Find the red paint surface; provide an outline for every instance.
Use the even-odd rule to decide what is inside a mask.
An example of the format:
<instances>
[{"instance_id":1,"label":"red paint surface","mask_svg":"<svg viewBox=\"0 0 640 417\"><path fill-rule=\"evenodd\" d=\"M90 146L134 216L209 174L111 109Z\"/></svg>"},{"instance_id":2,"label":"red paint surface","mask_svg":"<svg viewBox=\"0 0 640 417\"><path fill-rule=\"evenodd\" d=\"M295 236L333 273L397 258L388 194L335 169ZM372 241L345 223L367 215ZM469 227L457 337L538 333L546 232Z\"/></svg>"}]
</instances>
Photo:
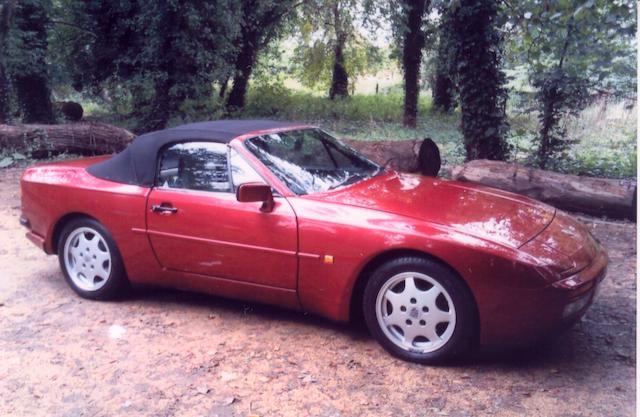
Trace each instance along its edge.
<instances>
[{"instance_id":1,"label":"red paint surface","mask_svg":"<svg viewBox=\"0 0 640 417\"><path fill-rule=\"evenodd\" d=\"M581 223L551 207L525 197L480 186L392 172L333 191L296 197L241 145L247 135L231 143L277 191L273 212L260 212L261 203L239 203L233 194L152 189L102 180L89 175L84 169L102 158L90 158L32 167L25 171L22 181L22 211L32 226L28 237L50 254L56 252L54 231L66 215L81 214L96 218L110 231L120 250L129 279L134 283L154 284L194 290L310 311L337 320L349 320L353 291L365 268L383 257L409 252L435 258L452 267L471 289L478 309L482 344L523 344L563 325L562 312L566 304L580 295L593 293L597 281L604 277L608 257ZM178 209L174 215L151 212L152 205L166 203ZM333 255L334 263L323 263L324 255Z\"/></svg>"}]
</instances>

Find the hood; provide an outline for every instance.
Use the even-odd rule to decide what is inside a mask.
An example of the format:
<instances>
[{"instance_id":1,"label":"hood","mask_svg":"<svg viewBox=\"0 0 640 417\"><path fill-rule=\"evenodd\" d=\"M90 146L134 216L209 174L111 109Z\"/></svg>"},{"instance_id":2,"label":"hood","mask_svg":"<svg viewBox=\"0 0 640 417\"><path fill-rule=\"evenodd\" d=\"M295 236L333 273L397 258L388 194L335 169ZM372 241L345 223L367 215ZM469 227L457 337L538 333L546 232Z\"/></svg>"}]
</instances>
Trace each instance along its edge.
<instances>
[{"instance_id":1,"label":"hood","mask_svg":"<svg viewBox=\"0 0 640 417\"><path fill-rule=\"evenodd\" d=\"M554 218L555 208L522 196L478 185L423 176L390 172L356 184L324 193L311 194L306 197L372 209L393 213L451 227L464 233L516 248L520 247L545 229Z\"/></svg>"}]
</instances>

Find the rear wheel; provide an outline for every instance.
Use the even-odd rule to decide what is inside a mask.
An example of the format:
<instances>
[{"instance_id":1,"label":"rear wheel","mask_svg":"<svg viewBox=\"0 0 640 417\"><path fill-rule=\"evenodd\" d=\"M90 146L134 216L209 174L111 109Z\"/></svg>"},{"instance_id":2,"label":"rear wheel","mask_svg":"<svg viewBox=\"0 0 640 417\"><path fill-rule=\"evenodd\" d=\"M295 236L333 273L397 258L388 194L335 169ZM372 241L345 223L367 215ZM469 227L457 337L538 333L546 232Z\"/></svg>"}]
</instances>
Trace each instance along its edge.
<instances>
[{"instance_id":1,"label":"rear wheel","mask_svg":"<svg viewBox=\"0 0 640 417\"><path fill-rule=\"evenodd\" d=\"M365 320L370 331L383 347L396 356L409 361L430 364L435 364L448 360L465 351L472 343L477 323L475 304L471 293L458 276L448 268L435 261L414 257L403 257L384 264L374 272L365 289L363 304Z\"/></svg>"},{"instance_id":2,"label":"rear wheel","mask_svg":"<svg viewBox=\"0 0 640 417\"><path fill-rule=\"evenodd\" d=\"M74 219L66 225L62 232L58 245L58 254L61 267L68 283L74 291L84 298L105 300L114 298L122 294L127 287L128 283L121 258L118 250L109 232L97 221L88 218Z\"/></svg>"}]
</instances>

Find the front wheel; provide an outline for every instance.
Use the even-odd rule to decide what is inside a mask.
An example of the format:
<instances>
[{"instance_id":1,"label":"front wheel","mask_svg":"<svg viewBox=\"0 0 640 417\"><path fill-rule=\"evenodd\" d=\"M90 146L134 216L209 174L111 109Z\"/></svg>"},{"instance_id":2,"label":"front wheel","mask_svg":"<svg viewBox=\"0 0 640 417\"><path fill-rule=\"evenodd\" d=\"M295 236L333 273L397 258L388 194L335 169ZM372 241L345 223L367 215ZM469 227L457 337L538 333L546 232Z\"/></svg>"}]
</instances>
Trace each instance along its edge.
<instances>
[{"instance_id":1,"label":"front wheel","mask_svg":"<svg viewBox=\"0 0 640 417\"><path fill-rule=\"evenodd\" d=\"M368 282L364 293L363 306L365 320L370 331L380 344L391 353L402 359L419 363L434 364L448 360L463 352L471 345L477 324L475 302L468 288L454 272L440 263L427 259L412 257L404 257L385 263L375 271Z\"/></svg>"},{"instance_id":2,"label":"front wheel","mask_svg":"<svg viewBox=\"0 0 640 417\"><path fill-rule=\"evenodd\" d=\"M68 283L74 291L84 298L105 300L114 298L122 294L128 285L127 279L119 252L109 232L97 221L87 218L79 218L68 223L63 230L58 245L58 254L61 267Z\"/></svg>"}]
</instances>

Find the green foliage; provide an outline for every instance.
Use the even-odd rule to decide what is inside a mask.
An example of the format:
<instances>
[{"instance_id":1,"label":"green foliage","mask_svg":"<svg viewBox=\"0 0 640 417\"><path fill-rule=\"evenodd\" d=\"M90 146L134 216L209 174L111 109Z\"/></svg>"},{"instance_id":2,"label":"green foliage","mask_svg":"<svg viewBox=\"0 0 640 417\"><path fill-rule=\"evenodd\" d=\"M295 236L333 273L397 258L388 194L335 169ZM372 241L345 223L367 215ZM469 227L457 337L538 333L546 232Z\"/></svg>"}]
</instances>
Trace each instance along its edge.
<instances>
[{"instance_id":1,"label":"green foliage","mask_svg":"<svg viewBox=\"0 0 640 417\"><path fill-rule=\"evenodd\" d=\"M238 35L232 43L237 48L232 61L233 86L228 98L226 105L228 112L232 113L244 107L246 93L249 81L260 52L267 48L271 42L277 39L288 29L290 24L297 19L297 8L300 4L292 0L244 0L240 2L240 13L239 20L240 30ZM231 75L227 72L222 80L221 85L225 86ZM222 89L220 95L224 95Z\"/></svg>"},{"instance_id":2,"label":"green foliage","mask_svg":"<svg viewBox=\"0 0 640 417\"><path fill-rule=\"evenodd\" d=\"M260 117L267 117L286 118L285 114L289 113L289 111L292 101L292 92L285 87L282 83L277 81L273 82L265 82L259 83L253 88L249 90L248 99L248 104L244 107L243 115L254 115Z\"/></svg>"},{"instance_id":3,"label":"green foliage","mask_svg":"<svg viewBox=\"0 0 640 417\"><path fill-rule=\"evenodd\" d=\"M636 44L635 40L636 22L636 2L631 0L598 0L541 2L537 0L524 0L512 3L505 12L509 19L508 25L513 28L509 41L509 47L513 55L512 60L526 64L532 76L546 72L552 67L562 67L571 75L587 79L589 83L595 87L605 88L611 81L611 76L635 79ZM635 90L635 86L627 85L625 95L631 90Z\"/></svg>"},{"instance_id":4,"label":"green foliage","mask_svg":"<svg viewBox=\"0 0 640 417\"><path fill-rule=\"evenodd\" d=\"M572 146L562 152L550 156L546 164L546 169L579 175L614 178L632 178L636 176L636 140L637 132L636 121L637 115L635 107L631 108L624 101L614 102L602 100L590 105L578 115L562 120L567 135L575 142ZM531 166L539 166L537 155L539 144L537 130L540 124L538 115L534 112L514 115L510 120L512 134L510 141L515 149L516 162Z\"/></svg>"},{"instance_id":5,"label":"green foliage","mask_svg":"<svg viewBox=\"0 0 640 417\"><path fill-rule=\"evenodd\" d=\"M301 83L310 88L329 88L329 95L343 97L348 95L349 80L361 75L374 72L381 67L377 64L382 61L378 50L366 39L357 32L355 24L356 20L356 14L361 6L360 0L307 0L304 5L297 46L294 52L294 70Z\"/></svg>"},{"instance_id":6,"label":"green foliage","mask_svg":"<svg viewBox=\"0 0 640 417\"><path fill-rule=\"evenodd\" d=\"M635 66L636 54L633 36L635 32L635 2L623 0L588 0L584 2L556 2L542 3L532 0L515 3L510 10L511 22L514 32L511 37L510 48L514 55L511 60L525 64L533 87L537 89L535 97L540 122L536 153L538 165L542 168L546 167L550 159L565 155L576 139L567 137L566 125L571 117L575 117L588 103L591 94L597 91L605 91L609 94L628 96L635 88Z\"/></svg>"},{"instance_id":7,"label":"green foliage","mask_svg":"<svg viewBox=\"0 0 640 417\"><path fill-rule=\"evenodd\" d=\"M451 19L454 36L455 50L456 73L461 109L461 128L464 138L467 160L480 159L505 160L508 156L509 148L504 138L508 127L505 116L507 93L504 87L506 80L502 67L501 35L498 31L497 12L497 2L493 0L459 0L451 6Z\"/></svg>"},{"instance_id":8,"label":"green foliage","mask_svg":"<svg viewBox=\"0 0 640 417\"><path fill-rule=\"evenodd\" d=\"M56 42L57 51L55 55L71 75L75 88L91 88L94 94L105 89L125 88L132 107L139 119L138 130L151 130L164 127L170 118L187 116L180 111L188 101L189 107L207 100L211 95L213 82L226 70L235 50L233 42L239 29L237 3L229 0L179 2L168 0L110 2L106 0L63 0L57 11L72 22Z\"/></svg>"},{"instance_id":9,"label":"green foliage","mask_svg":"<svg viewBox=\"0 0 640 417\"><path fill-rule=\"evenodd\" d=\"M285 120L330 121L345 121L402 122L403 112L403 95L399 93L371 95L356 94L343 100L333 101L327 98L307 93L289 90L281 84L276 83L265 85L259 85L249 90L247 104L241 117L272 117ZM420 104L425 109L430 107L430 98L423 97Z\"/></svg>"},{"instance_id":10,"label":"green foliage","mask_svg":"<svg viewBox=\"0 0 640 417\"><path fill-rule=\"evenodd\" d=\"M451 19L451 12L444 8L441 12L441 20L438 27L437 52L432 85L432 93L434 104L434 109L446 112L450 112L456 107L455 66L455 36Z\"/></svg>"},{"instance_id":11,"label":"green foliage","mask_svg":"<svg viewBox=\"0 0 640 417\"><path fill-rule=\"evenodd\" d=\"M304 36L296 47L294 69L297 77L303 85L309 88L327 91L331 86L333 67L334 46L332 41L322 38L315 39L311 36ZM382 69L383 62L385 62L380 50L374 46L366 38L354 33L345 47L345 68L350 77L355 78L368 74L373 74Z\"/></svg>"},{"instance_id":12,"label":"green foliage","mask_svg":"<svg viewBox=\"0 0 640 417\"><path fill-rule=\"evenodd\" d=\"M51 24L49 15L51 7L51 2L47 0L23 0L16 4L13 22L8 34L6 56L6 67L19 105L19 109L24 123L52 123L54 119L52 106L50 101L49 68L47 60L48 32Z\"/></svg>"},{"instance_id":13,"label":"green foliage","mask_svg":"<svg viewBox=\"0 0 640 417\"><path fill-rule=\"evenodd\" d=\"M22 0L16 6L13 24L10 30L7 48L7 63L12 74L31 74L46 77L48 73L47 68L47 32L51 24L49 16L49 11L51 7L51 2L46 0Z\"/></svg>"},{"instance_id":14,"label":"green foliage","mask_svg":"<svg viewBox=\"0 0 640 417\"><path fill-rule=\"evenodd\" d=\"M587 84L585 80L569 74L560 67L542 75L534 80L533 84L538 90L536 98L541 105L539 115L540 127L537 154L538 165L544 170L550 157L565 151L576 141L567 139L566 125L560 123L563 118L578 115L588 104Z\"/></svg>"},{"instance_id":15,"label":"green foliage","mask_svg":"<svg viewBox=\"0 0 640 417\"><path fill-rule=\"evenodd\" d=\"M388 94L370 95L354 95L345 100L334 101L315 95L286 89L282 84L255 86L249 90L245 111L239 116L248 118L263 117L311 122L334 132L339 136L365 140L386 140L431 137L438 143L444 161L448 164L461 164L466 156L462 134L458 128L461 115L458 111L448 114L431 111L432 103L429 97L421 97L418 123L415 129L405 128L402 123L403 115L403 95L400 91ZM602 103L591 105L577 116L567 120L565 127L569 136L576 139L577 143L561 155L554 155L548 161L547 168L566 173L614 178L631 178L636 176L636 142L635 109L627 109L623 103ZM514 115L509 118L510 130L509 142L514 150L515 162L531 166L537 166L536 150L538 145L534 131L538 125L537 115L532 113Z\"/></svg>"},{"instance_id":16,"label":"green foliage","mask_svg":"<svg viewBox=\"0 0 640 417\"><path fill-rule=\"evenodd\" d=\"M429 18L432 0L365 0L365 9L385 17L390 23L393 36L396 45L391 53L400 60L403 72L404 84L404 125L408 127L416 127L417 121L420 88L421 68L426 44L432 34L432 29ZM367 18L367 23L375 28L381 26L375 22L376 17Z\"/></svg>"},{"instance_id":17,"label":"green foliage","mask_svg":"<svg viewBox=\"0 0 640 417\"><path fill-rule=\"evenodd\" d=\"M12 97L10 87L9 75L7 71L7 57L5 51L7 50L8 42L8 33L13 21L13 17L17 0L6 0L0 3L0 123L8 123L11 119L11 111Z\"/></svg>"}]
</instances>

